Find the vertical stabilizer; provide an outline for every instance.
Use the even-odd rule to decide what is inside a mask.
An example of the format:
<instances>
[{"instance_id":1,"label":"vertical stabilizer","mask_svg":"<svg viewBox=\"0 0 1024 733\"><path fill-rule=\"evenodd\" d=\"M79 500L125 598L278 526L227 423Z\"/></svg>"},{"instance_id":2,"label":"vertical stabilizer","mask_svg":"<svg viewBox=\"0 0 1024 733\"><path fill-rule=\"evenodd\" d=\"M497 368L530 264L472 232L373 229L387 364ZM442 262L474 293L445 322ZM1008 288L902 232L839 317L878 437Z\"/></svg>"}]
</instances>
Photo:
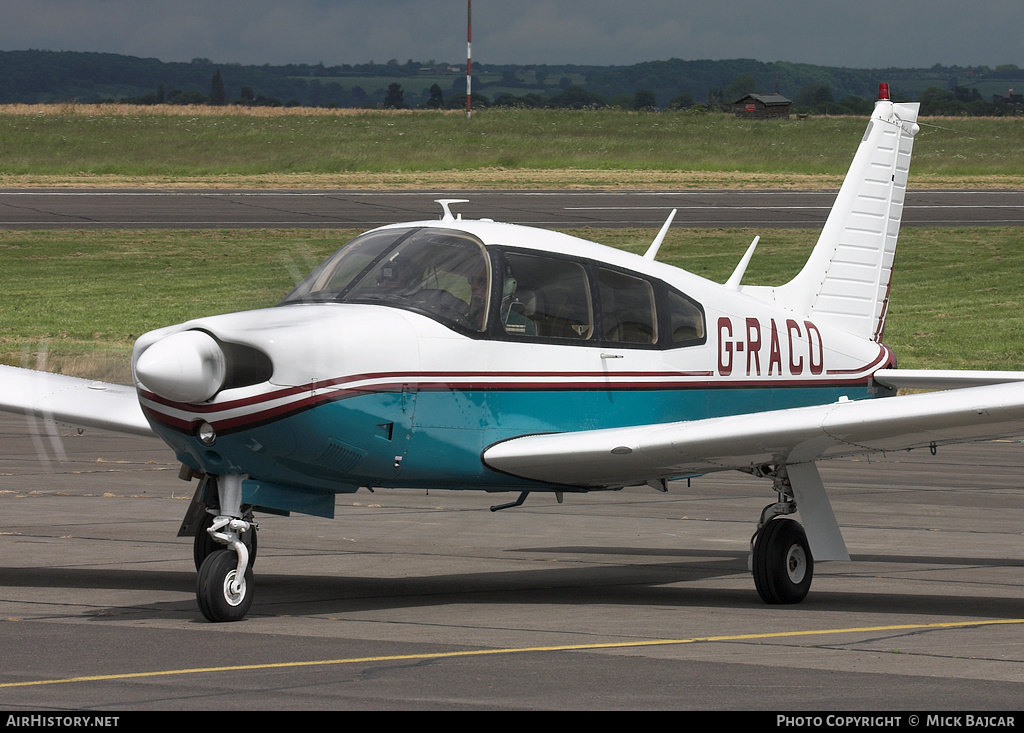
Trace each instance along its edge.
<instances>
[{"instance_id":1,"label":"vertical stabilizer","mask_svg":"<svg viewBox=\"0 0 1024 733\"><path fill-rule=\"evenodd\" d=\"M918 103L893 104L889 98L884 85L857 152L813 252L801 272L790 282L774 291L776 301L796 311L861 337L877 341L881 339L888 302L889 287L905 195L914 136L917 132Z\"/></svg>"}]
</instances>

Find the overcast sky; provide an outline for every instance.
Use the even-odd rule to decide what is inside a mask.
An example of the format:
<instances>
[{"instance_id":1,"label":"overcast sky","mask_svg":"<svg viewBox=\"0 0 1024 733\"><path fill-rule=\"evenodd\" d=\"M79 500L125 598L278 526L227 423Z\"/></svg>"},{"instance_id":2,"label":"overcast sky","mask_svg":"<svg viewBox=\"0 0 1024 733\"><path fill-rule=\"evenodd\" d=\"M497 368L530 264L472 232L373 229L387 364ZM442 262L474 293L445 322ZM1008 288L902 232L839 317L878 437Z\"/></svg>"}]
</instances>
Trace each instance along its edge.
<instances>
[{"instance_id":1,"label":"overcast sky","mask_svg":"<svg viewBox=\"0 0 1024 733\"><path fill-rule=\"evenodd\" d=\"M653 60L747 58L863 68L1015 64L1024 68L1024 0L605 0L477 0L473 4L473 59L485 63L624 65ZM389 59L465 63L467 0L0 0L0 50L32 49L111 52L180 62L203 56L217 63L265 64L385 62Z\"/></svg>"}]
</instances>

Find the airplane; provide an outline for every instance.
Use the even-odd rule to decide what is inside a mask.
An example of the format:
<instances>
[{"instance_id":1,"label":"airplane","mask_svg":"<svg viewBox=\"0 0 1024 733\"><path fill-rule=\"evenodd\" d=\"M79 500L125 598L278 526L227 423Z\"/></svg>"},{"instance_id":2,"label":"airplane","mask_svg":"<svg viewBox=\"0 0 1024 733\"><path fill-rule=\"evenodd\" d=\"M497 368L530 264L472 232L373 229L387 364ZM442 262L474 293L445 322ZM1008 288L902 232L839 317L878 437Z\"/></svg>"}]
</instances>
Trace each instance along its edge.
<instances>
[{"instance_id":1,"label":"airplane","mask_svg":"<svg viewBox=\"0 0 1024 733\"><path fill-rule=\"evenodd\" d=\"M10 367L0 368L0 408L75 425L160 437L176 455L183 479L199 481L178 535L192 536L199 610L211 623L243 620L253 604L258 512L333 517L336 495L383 488L475 490L515 496L492 511L520 506L532 493L563 495L645 486L665 492L674 479L734 469L768 481L777 498L762 510L751 540L750 567L758 595L768 604L799 603L809 592L815 562L851 559L815 462L829 458L981 440L1024 433L1024 372L901 370L882 339L919 104L893 102L884 83L846 178L807 262L791 282L775 287L742 285L756 237L726 283L716 283L656 260L673 215L642 256L559 233L454 214L457 199L441 199L441 218L378 227L355 238L329 257L272 308L200 318L146 333L137 340L132 353L132 387ZM901 387L942 390L896 396Z\"/></svg>"}]
</instances>

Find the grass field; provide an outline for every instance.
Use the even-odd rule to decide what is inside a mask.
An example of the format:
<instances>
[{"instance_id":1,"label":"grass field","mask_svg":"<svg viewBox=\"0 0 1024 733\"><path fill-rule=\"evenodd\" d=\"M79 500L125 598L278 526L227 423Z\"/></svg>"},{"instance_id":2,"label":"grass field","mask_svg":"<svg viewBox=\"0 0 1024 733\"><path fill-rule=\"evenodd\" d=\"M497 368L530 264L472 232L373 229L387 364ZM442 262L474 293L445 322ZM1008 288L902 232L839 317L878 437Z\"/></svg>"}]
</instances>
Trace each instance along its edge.
<instances>
[{"instance_id":1,"label":"grass field","mask_svg":"<svg viewBox=\"0 0 1024 733\"><path fill-rule=\"evenodd\" d=\"M613 110L480 110L467 120L464 113L343 110L100 105L0 106L0 185L176 185L501 188L548 187L836 187L846 170L863 133L866 119L851 117L749 121L722 114L636 113ZM1024 121L1011 118L924 119L915 147L911 186L1018 187L1024 183Z\"/></svg>"},{"instance_id":2,"label":"grass field","mask_svg":"<svg viewBox=\"0 0 1024 733\"><path fill-rule=\"evenodd\" d=\"M311 267L357 232L322 230L209 230L67 231L0 231L0 256L5 264L4 287L0 294L0 362L50 369L97 378L128 380L127 364L132 343L143 331L200 316L272 305ZM1024 293L1024 252L1019 228L1001 228L945 230L908 228L902 231L885 338L906 368L1024 369L1024 330L1019 315ZM719 282L726 279L756 232L762 239L744 282L750 284L782 284L799 270L817 236L816 231L785 229L755 232L743 229L703 230L672 229L658 258ZM577 235L636 252L644 251L656 232L652 230L570 230Z\"/></svg>"}]
</instances>

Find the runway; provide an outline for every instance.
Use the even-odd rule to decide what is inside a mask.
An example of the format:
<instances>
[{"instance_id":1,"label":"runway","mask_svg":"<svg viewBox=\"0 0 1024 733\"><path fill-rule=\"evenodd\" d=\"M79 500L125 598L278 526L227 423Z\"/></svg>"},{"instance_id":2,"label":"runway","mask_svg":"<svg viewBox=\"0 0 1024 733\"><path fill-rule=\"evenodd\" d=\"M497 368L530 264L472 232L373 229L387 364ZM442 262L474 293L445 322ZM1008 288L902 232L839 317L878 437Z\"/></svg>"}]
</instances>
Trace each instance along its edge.
<instances>
[{"instance_id":1,"label":"runway","mask_svg":"<svg viewBox=\"0 0 1024 733\"><path fill-rule=\"evenodd\" d=\"M762 505L775 500L768 483L736 473L674 483L666 495L645 488L571 498L532 497L521 507L492 514L487 507L505 497L460 492L362 492L337 499L337 519L262 516L254 604L248 618L236 624L207 624L195 605L191 540L174 537L194 485L179 480L173 457L156 439L130 438L96 431L52 430L18 416L2 415L0 473L0 710L87 711L332 709L559 710L649 709L785 711L1014 711L1024 694L1024 546L1023 443L999 442L901 454L891 462L823 461L822 471L854 562L818 564L812 594L798 607L768 607L758 599L746 565L749 538Z\"/></svg>"},{"instance_id":2,"label":"runway","mask_svg":"<svg viewBox=\"0 0 1024 733\"><path fill-rule=\"evenodd\" d=\"M389 223L439 218L440 208L434 200L444 198L469 199L453 209L467 218L488 218L509 223L549 227L660 227L672 209L677 209L674 227L821 227L835 198L836 192L754 191L398 191L244 191L210 190L183 191L67 189L46 190L0 189L0 228L163 228L320 227L365 229ZM904 226L1018 226L1024 223L1024 191L950 191L924 190L908 192L903 217Z\"/></svg>"}]
</instances>

